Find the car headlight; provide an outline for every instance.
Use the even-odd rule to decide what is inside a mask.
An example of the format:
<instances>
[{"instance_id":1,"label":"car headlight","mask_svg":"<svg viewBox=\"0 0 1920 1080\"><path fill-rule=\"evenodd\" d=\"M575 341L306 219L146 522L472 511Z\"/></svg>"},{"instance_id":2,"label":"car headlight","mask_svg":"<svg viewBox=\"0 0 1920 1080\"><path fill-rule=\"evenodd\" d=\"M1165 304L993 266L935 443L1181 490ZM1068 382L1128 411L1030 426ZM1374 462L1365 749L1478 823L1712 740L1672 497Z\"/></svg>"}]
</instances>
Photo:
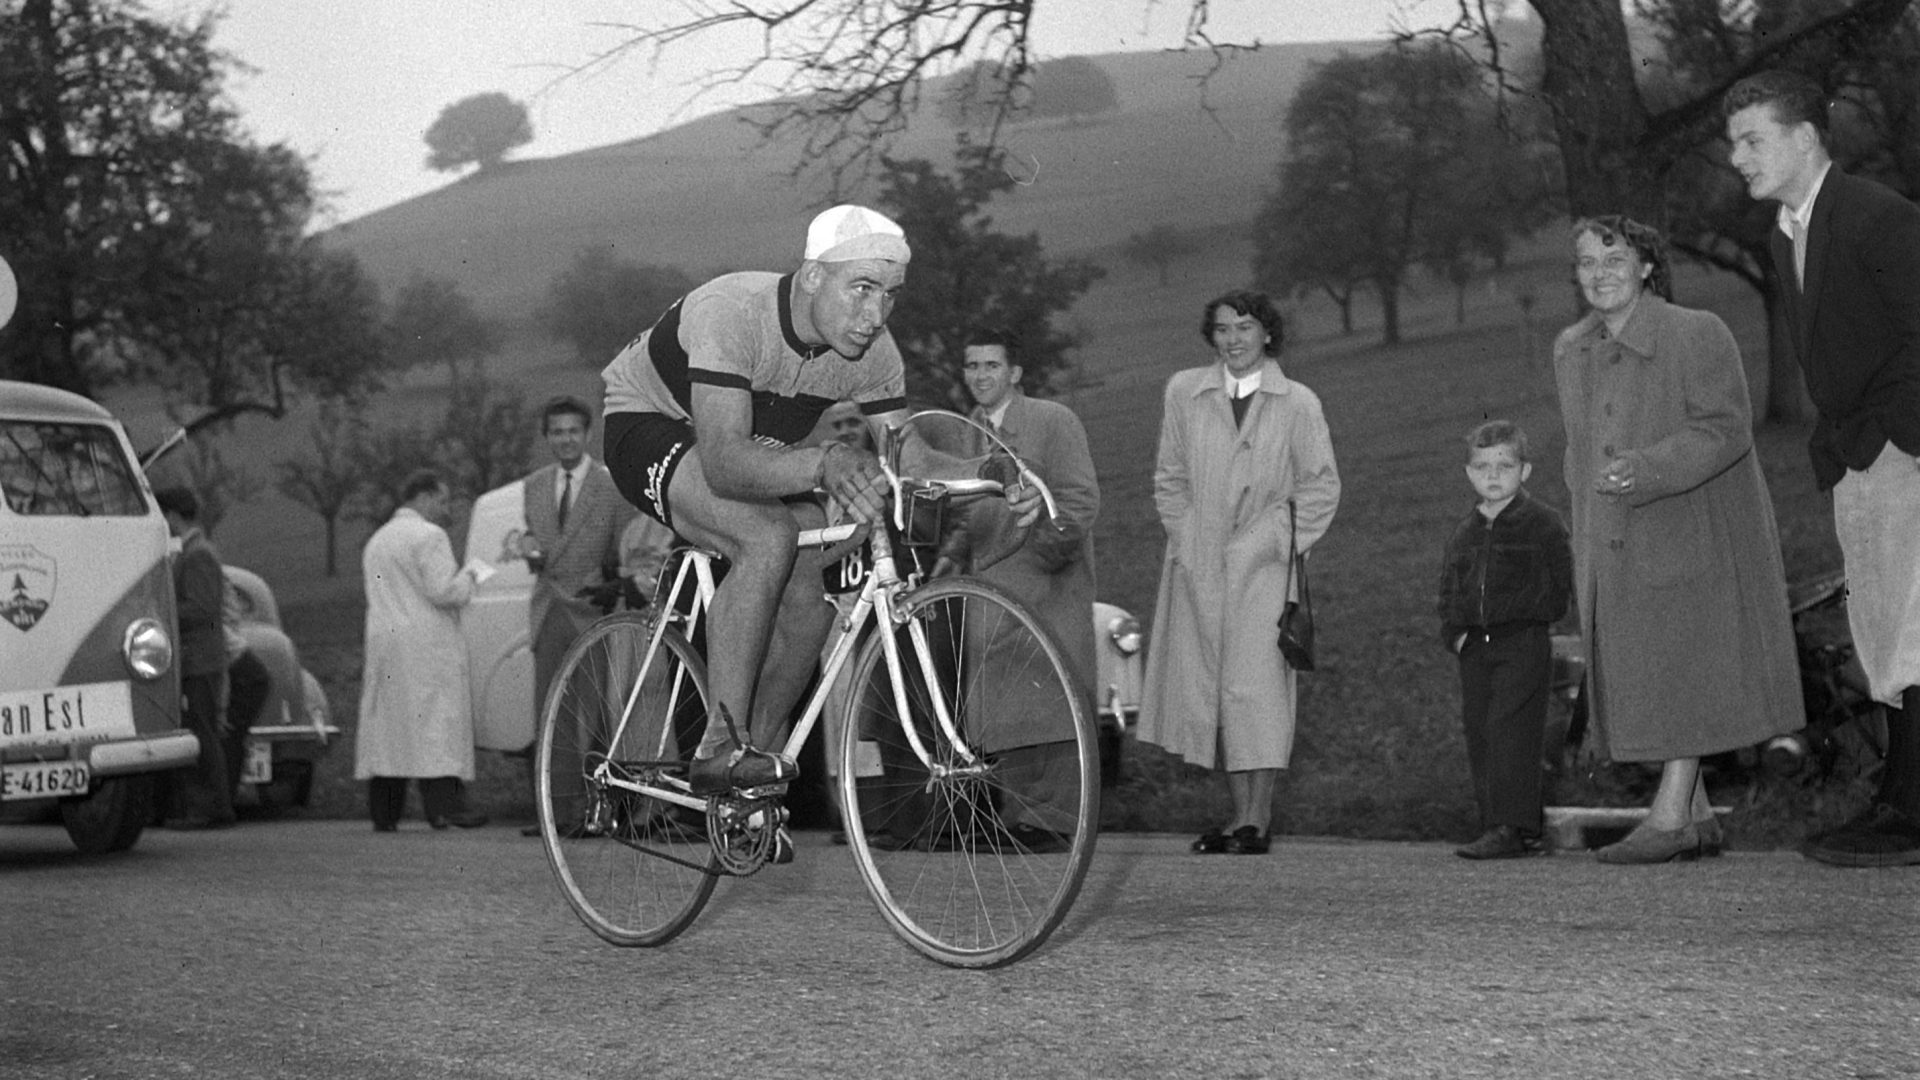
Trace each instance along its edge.
<instances>
[{"instance_id":1,"label":"car headlight","mask_svg":"<svg viewBox=\"0 0 1920 1080\"><path fill-rule=\"evenodd\" d=\"M130 669L139 678L150 680L159 678L171 669L174 657L174 647L169 634L161 622L152 618L139 618L128 626L123 643L123 654Z\"/></svg>"},{"instance_id":2,"label":"car headlight","mask_svg":"<svg viewBox=\"0 0 1920 1080\"><path fill-rule=\"evenodd\" d=\"M1134 655L1140 650L1142 641L1139 621L1132 616L1122 614L1110 620L1107 629L1110 640L1121 653L1128 656Z\"/></svg>"}]
</instances>

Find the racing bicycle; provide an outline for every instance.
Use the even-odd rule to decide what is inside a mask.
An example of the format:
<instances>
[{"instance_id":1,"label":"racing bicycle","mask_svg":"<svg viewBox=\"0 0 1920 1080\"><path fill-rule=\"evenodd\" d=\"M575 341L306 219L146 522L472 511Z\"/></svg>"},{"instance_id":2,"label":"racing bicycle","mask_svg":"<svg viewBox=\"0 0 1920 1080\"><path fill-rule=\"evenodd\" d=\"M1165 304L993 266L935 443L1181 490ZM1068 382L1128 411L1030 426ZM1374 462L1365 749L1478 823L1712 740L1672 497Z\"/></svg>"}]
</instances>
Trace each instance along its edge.
<instances>
[{"instance_id":1,"label":"racing bicycle","mask_svg":"<svg viewBox=\"0 0 1920 1080\"><path fill-rule=\"evenodd\" d=\"M938 418L970 425L1010 460L1022 483L1038 484L1051 516L1052 495L992 432L955 413L924 412L883 433L881 464L889 494L889 521L872 528L855 600L782 752L794 757L820 720L836 680L849 679L839 745L831 745L848 846L871 897L891 930L924 955L949 966L986 969L1014 962L1043 944L1069 911L1088 869L1098 822L1098 752L1090 708L1050 633L1024 603L986 580L967 575L924 578L910 557L955 500L1005 493L1001 479L916 480L899 472L905 426ZM723 877L747 877L781 857L784 785L697 797L685 775L711 708L699 638L715 586L718 555L684 547L661 573L662 587L651 610L613 614L595 623L566 653L544 704L536 758L539 826L549 861L570 906L594 933L616 946L660 946L688 929ZM1034 843L1022 816L1034 741L1057 743L1050 765L1055 807L1070 802L1074 824L1042 833L1051 843ZM802 546L851 543L854 525L802 531ZM887 776L863 780L879 748Z\"/></svg>"}]
</instances>

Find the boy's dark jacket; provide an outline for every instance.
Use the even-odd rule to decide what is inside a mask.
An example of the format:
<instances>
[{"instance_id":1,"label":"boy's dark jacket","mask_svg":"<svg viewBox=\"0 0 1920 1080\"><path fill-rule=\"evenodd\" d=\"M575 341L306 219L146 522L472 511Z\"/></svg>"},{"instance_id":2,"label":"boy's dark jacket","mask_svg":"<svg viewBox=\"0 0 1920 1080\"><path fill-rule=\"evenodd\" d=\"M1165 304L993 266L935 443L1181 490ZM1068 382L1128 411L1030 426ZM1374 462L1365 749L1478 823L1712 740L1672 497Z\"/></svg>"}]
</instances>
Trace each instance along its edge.
<instances>
[{"instance_id":1,"label":"boy's dark jacket","mask_svg":"<svg viewBox=\"0 0 1920 1080\"><path fill-rule=\"evenodd\" d=\"M1460 635L1474 629L1499 631L1513 624L1550 624L1566 613L1573 586L1572 554L1567 530L1556 512L1534 501L1523 488L1493 520L1486 519L1477 506L1459 523L1448 542L1442 562L1438 604L1442 641L1450 649Z\"/></svg>"}]
</instances>

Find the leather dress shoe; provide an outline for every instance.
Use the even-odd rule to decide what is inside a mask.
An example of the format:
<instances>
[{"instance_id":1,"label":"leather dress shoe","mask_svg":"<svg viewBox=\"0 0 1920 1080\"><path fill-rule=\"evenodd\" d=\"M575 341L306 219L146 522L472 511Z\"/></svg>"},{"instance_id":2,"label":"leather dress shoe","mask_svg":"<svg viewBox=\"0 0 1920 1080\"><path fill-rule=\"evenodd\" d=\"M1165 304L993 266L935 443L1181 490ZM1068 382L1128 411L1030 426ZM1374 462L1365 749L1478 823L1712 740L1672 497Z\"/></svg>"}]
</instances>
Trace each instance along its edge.
<instances>
[{"instance_id":1,"label":"leather dress shoe","mask_svg":"<svg viewBox=\"0 0 1920 1080\"><path fill-rule=\"evenodd\" d=\"M438 816L430 819L429 824L434 830L444 830L451 826L466 829L476 828L486 825L489 820L487 815L473 811L463 811L455 814Z\"/></svg>"},{"instance_id":2,"label":"leather dress shoe","mask_svg":"<svg viewBox=\"0 0 1920 1080\"><path fill-rule=\"evenodd\" d=\"M1677 829L1667 830L1653 828L1642 822L1623 839L1596 852L1596 861L1616 865L1646 865L1677 861L1692 861L1700 856L1702 849L1701 837L1698 829L1691 821Z\"/></svg>"},{"instance_id":3,"label":"leather dress shoe","mask_svg":"<svg viewBox=\"0 0 1920 1080\"><path fill-rule=\"evenodd\" d=\"M1802 845L1802 853L1808 857L1831 865L1847 867L1880 867L1920 865L1920 819L1886 803L1877 803L1860 816L1840 828L1810 838Z\"/></svg>"},{"instance_id":4,"label":"leather dress shoe","mask_svg":"<svg viewBox=\"0 0 1920 1080\"><path fill-rule=\"evenodd\" d=\"M1226 837L1223 853L1239 855L1265 854L1269 852L1271 843L1270 834L1258 830L1249 824L1236 829Z\"/></svg>"},{"instance_id":5,"label":"leather dress shoe","mask_svg":"<svg viewBox=\"0 0 1920 1080\"><path fill-rule=\"evenodd\" d=\"M1488 829L1477 839L1455 850L1455 855L1470 860L1484 860L1518 858L1545 853L1538 833L1529 833L1511 825L1499 825Z\"/></svg>"},{"instance_id":6,"label":"leather dress shoe","mask_svg":"<svg viewBox=\"0 0 1920 1080\"><path fill-rule=\"evenodd\" d=\"M1207 831L1199 836L1191 845L1190 850L1196 853L1221 853L1225 851L1228 838L1226 833L1218 829Z\"/></svg>"},{"instance_id":7,"label":"leather dress shoe","mask_svg":"<svg viewBox=\"0 0 1920 1080\"><path fill-rule=\"evenodd\" d=\"M693 794L706 796L724 794L737 790L762 787L789 782L800 774L797 763L787 757L751 747L736 747L732 750L706 758L695 758L689 764L687 772L688 783Z\"/></svg>"},{"instance_id":8,"label":"leather dress shoe","mask_svg":"<svg viewBox=\"0 0 1920 1080\"><path fill-rule=\"evenodd\" d=\"M384 832L389 833L397 831L397 823L387 822L373 822L373 830L377 832Z\"/></svg>"}]
</instances>

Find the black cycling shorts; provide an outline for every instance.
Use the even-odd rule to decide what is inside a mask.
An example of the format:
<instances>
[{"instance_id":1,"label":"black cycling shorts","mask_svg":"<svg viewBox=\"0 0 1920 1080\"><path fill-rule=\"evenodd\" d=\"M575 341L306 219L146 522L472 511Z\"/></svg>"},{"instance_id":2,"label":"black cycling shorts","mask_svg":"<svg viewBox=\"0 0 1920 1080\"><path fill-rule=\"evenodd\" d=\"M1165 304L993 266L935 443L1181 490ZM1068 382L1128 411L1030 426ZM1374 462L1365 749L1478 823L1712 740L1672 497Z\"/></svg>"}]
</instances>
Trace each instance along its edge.
<instances>
[{"instance_id":1,"label":"black cycling shorts","mask_svg":"<svg viewBox=\"0 0 1920 1080\"><path fill-rule=\"evenodd\" d=\"M668 497L671 480L681 461L695 444L694 431L688 422L656 413L615 412L605 415L603 440L606 463L622 496L635 506L671 529L673 525Z\"/></svg>"}]
</instances>

